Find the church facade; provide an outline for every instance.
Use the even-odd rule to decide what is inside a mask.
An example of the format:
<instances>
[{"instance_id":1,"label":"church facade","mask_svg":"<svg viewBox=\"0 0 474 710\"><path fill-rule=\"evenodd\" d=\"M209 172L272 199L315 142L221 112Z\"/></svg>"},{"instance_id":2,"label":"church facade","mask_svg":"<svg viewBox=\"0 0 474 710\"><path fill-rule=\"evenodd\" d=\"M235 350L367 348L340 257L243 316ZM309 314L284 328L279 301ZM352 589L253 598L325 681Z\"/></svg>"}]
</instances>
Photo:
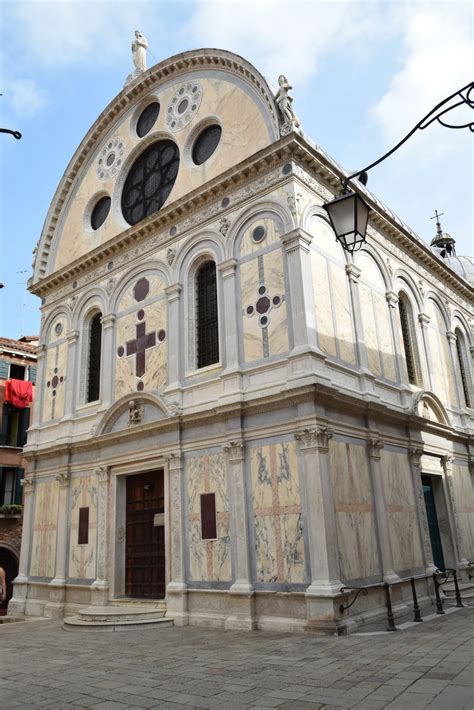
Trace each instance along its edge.
<instances>
[{"instance_id":1,"label":"church facade","mask_svg":"<svg viewBox=\"0 0 474 710\"><path fill-rule=\"evenodd\" d=\"M358 187L372 208L367 245L353 257L340 249L322 206L337 194L344 171L300 132L257 70L239 56L221 50L197 50L176 56L136 75L96 120L74 155L52 201L37 249L30 289L43 300L35 415L28 434L22 552L10 612L51 617L74 614L81 606L114 604L123 599L164 599L173 622L246 629L347 631L363 620L384 613L382 582L393 583L394 602L400 611L411 601L409 577L416 576L420 596L432 593L428 576L437 568L453 567L463 575L474 555L473 497L472 285L362 186ZM341 586L371 586L348 611L341 610Z\"/></svg>"}]
</instances>

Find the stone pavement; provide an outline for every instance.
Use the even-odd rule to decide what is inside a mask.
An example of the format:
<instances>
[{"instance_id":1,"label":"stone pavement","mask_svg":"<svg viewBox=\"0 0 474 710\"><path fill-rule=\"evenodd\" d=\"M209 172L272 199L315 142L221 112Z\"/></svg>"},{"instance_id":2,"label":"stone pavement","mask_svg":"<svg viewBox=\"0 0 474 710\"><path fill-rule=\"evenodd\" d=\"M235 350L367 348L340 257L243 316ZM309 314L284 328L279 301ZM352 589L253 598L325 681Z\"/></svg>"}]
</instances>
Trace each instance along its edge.
<instances>
[{"instance_id":1,"label":"stone pavement","mask_svg":"<svg viewBox=\"0 0 474 710\"><path fill-rule=\"evenodd\" d=\"M97 710L124 710L128 708L157 708L175 710L194 708L278 708L286 710L336 710L341 708L407 710L472 710L474 706L473 677L474 611L471 607L403 631L387 634L328 637L262 632L236 632L185 627L111 632L66 632L58 621L38 620L0 626L0 708L93 708Z\"/></svg>"}]
</instances>

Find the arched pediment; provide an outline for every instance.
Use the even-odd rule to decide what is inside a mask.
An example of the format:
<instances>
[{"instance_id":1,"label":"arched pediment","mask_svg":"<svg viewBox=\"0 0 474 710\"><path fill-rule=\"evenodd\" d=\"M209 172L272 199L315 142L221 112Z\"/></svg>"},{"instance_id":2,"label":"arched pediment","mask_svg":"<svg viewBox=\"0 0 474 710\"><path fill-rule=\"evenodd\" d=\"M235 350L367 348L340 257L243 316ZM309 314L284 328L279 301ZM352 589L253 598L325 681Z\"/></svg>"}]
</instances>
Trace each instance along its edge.
<instances>
[{"instance_id":1,"label":"arched pediment","mask_svg":"<svg viewBox=\"0 0 474 710\"><path fill-rule=\"evenodd\" d=\"M424 391L419 393L414 397L413 406L413 413L421 417L444 425L451 426L451 422L444 406L439 398L431 392Z\"/></svg>"},{"instance_id":2,"label":"arched pediment","mask_svg":"<svg viewBox=\"0 0 474 710\"><path fill-rule=\"evenodd\" d=\"M137 392L123 397L119 400L105 413L96 429L94 436L99 436L110 433L127 430L140 425L169 418L175 416L180 412L176 405L171 405L167 406L163 400L159 396L147 393L141 393Z\"/></svg>"}]
</instances>

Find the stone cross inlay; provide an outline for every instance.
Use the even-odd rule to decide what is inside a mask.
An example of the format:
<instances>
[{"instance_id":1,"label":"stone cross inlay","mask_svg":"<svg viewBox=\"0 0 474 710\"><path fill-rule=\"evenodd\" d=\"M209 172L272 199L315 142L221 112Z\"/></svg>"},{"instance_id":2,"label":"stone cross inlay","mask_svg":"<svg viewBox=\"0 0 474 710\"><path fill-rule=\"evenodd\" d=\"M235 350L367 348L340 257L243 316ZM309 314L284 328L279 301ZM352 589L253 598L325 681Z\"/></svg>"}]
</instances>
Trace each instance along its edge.
<instances>
[{"instance_id":1,"label":"stone cross inlay","mask_svg":"<svg viewBox=\"0 0 474 710\"><path fill-rule=\"evenodd\" d=\"M270 322L270 314L271 310L280 306L285 299L285 295L277 294L271 296L265 282L263 256L258 256L258 263L259 283L257 297L255 302L246 306L243 312L245 316L250 318L256 315L260 326L262 330L263 350L263 357L269 357L268 327Z\"/></svg>"}]
</instances>

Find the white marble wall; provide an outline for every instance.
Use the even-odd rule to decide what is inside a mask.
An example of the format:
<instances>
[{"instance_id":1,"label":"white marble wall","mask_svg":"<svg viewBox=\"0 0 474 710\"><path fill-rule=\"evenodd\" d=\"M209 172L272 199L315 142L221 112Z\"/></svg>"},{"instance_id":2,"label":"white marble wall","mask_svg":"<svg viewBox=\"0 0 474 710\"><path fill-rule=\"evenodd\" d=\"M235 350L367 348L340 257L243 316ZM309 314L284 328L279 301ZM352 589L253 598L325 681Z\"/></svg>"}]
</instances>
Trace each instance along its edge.
<instances>
[{"instance_id":1,"label":"white marble wall","mask_svg":"<svg viewBox=\"0 0 474 710\"><path fill-rule=\"evenodd\" d=\"M69 556L68 577L76 579L95 579L96 573L97 514L97 477L86 476L79 478L73 479L71 483L70 513L69 517L70 523L70 533ZM88 544L78 544L79 508L89 507L89 521Z\"/></svg>"},{"instance_id":2,"label":"white marble wall","mask_svg":"<svg viewBox=\"0 0 474 710\"><path fill-rule=\"evenodd\" d=\"M56 537L58 514L59 484L54 480L49 480L44 482L38 482L36 488L31 556L30 575L40 577L52 578L55 574L56 552Z\"/></svg>"}]
</instances>

